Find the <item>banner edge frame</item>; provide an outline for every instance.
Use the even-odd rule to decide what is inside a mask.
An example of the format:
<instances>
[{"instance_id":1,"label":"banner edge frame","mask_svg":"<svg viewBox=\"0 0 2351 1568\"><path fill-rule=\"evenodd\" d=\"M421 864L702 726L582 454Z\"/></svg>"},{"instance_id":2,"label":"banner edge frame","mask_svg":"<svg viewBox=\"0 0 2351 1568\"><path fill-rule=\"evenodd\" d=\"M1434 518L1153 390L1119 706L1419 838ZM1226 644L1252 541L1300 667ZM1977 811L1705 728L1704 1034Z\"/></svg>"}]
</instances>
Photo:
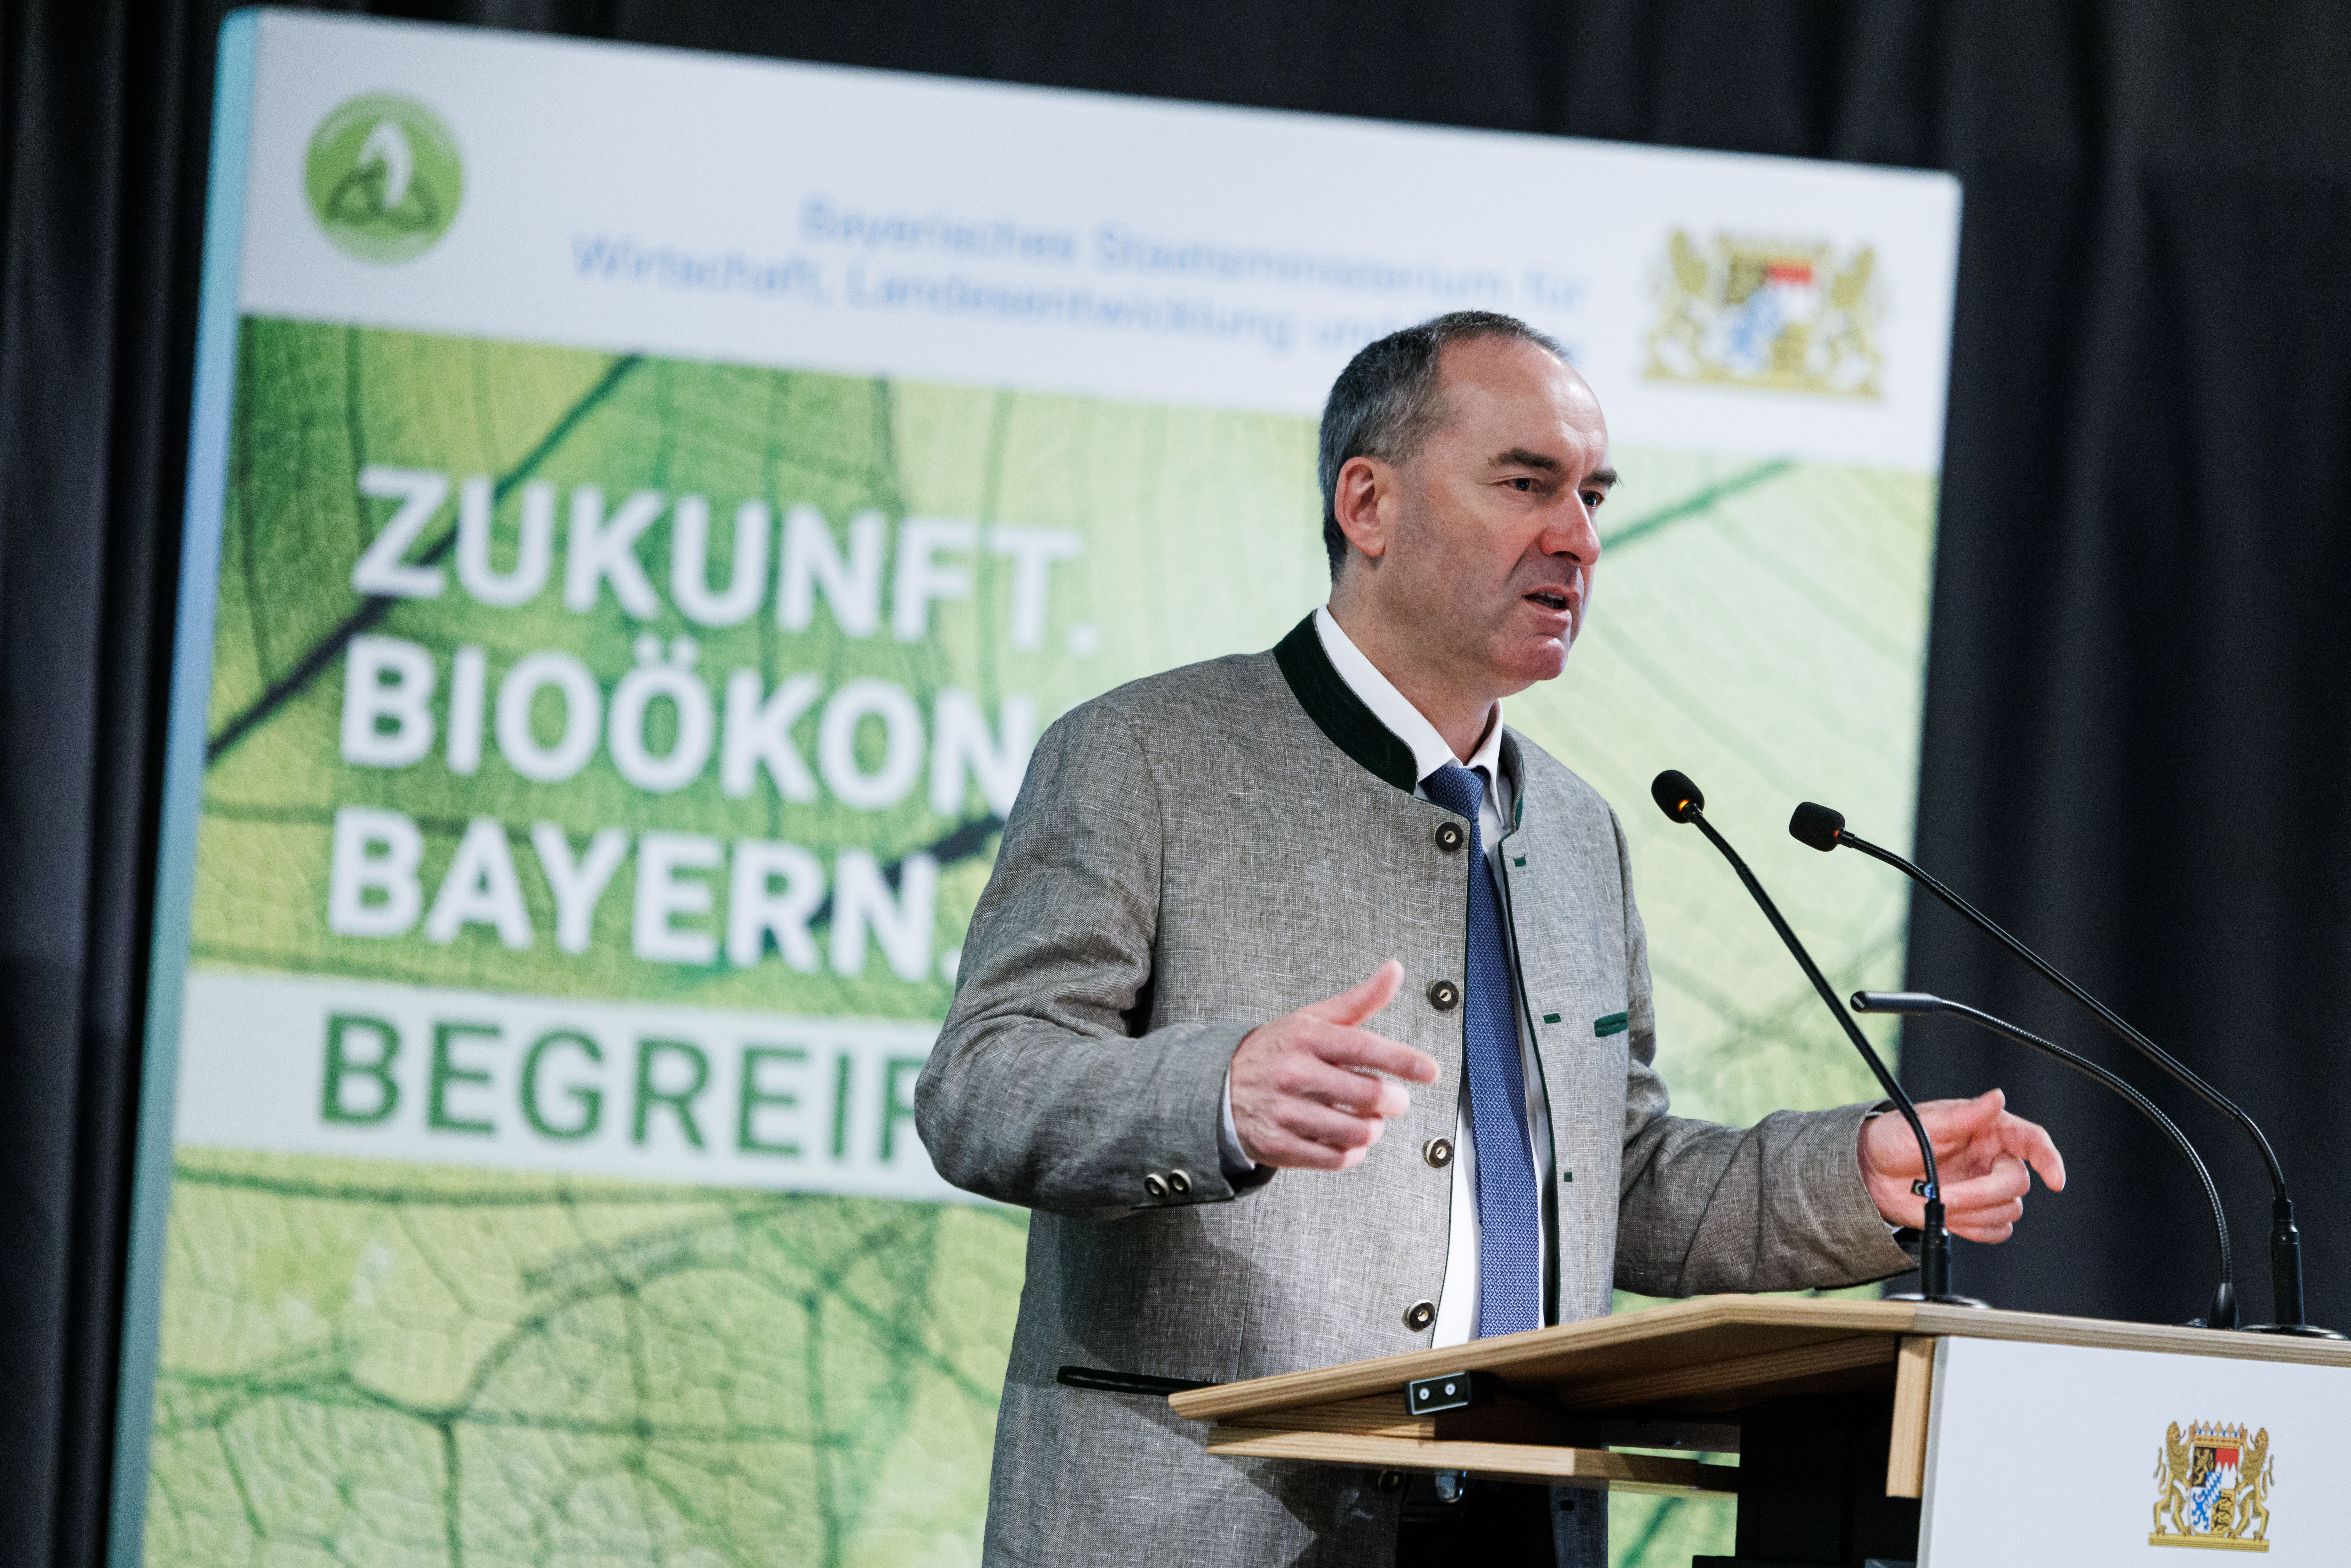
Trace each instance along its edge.
<instances>
[{"instance_id":1,"label":"banner edge frame","mask_svg":"<svg viewBox=\"0 0 2351 1568\"><path fill-rule=\"evenodd\" d=\"M150 968L133 1161L131 1218L120 1307L114 1439L106 1542L108 1568L139 1568L142 1562L176 1102L177 1040L189 945L197 821L203 781L219 559L225 522L226 469L235 391L247 167L261 11L239 8L224 18L218 37L195 357L163 786L150 942Z\"/></svg>"}]
</instances>

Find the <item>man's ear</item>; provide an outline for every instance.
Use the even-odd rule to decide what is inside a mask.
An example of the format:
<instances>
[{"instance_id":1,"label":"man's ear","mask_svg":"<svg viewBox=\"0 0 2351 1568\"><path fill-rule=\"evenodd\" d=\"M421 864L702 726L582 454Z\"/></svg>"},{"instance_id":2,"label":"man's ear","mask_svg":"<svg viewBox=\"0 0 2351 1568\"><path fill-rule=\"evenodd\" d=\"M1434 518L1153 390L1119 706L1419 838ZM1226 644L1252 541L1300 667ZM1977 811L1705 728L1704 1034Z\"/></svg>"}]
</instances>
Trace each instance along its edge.
<instances>
[{"instance_id":1,"label":"man's ear","mask_svg":"<svg viewBox=\"0 0 2351 1568\"><path fill-rule=\"evenodd\" d=\"M1339 472L1332 506L1338 527L1356 551L1374 559L1384 555L1390 541L1396 475L1393 466L1378 458L1359 455L1347 460Z\"/></svg>"}]
</instances>

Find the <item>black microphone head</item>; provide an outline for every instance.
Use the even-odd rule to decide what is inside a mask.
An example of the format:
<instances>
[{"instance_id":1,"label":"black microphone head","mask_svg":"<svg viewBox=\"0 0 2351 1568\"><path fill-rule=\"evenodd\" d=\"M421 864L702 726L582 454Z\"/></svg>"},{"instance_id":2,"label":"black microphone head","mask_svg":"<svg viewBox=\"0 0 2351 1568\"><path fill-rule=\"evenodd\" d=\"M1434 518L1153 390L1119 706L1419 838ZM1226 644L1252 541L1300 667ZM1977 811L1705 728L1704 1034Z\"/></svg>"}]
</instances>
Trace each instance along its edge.
<instances>
[{"instance_id":1,"label":"black microphone head","mask_svg":"<svg viewBox=\"0 0 2351 1568\"><path fill-rule=\"evenodd\" d=\"M1843 814L1832 809L1811 801L1799 803L1790 821L1789 831L1797 841L1823 852L1831 852L1838 845L1844 824Z\"/></svg>"},{"instance_id":2,"label":"black microphone head","mask_svg":"<svg viewBox=\"0 0 2351 1568\"><path fill-rule=\"evenodd\" d=\"M1920 992L1895 992L1856 991L1849 1001L1854 1010L1865 1013L1917 1015L1942 1011L1946 1006L1940 997Z\"/></svg>"},{"instance_id":3,"label":"black microphone head","mask_svg":"<svg viewBox=\"0 0 2351 1568\"><path fill-rule=\"evenodd\" d=\"M1667 769L1658 774L1652 783L1652 797L1665 815L1676 822L1688 822L1693 811L1702 810L1705 802L1702 792L1686 774L1675 769Z\"/></svg>"}]
</instances>

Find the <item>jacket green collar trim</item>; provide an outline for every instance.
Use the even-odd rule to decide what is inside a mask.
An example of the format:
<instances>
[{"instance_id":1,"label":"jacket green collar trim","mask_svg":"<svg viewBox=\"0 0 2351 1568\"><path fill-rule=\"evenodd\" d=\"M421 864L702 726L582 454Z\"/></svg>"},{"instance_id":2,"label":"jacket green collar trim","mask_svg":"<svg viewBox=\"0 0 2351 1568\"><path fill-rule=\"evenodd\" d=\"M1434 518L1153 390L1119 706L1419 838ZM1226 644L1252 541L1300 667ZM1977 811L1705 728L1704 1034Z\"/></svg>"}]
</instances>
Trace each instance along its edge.
<instances>
[{"instance_id":1,"label":"jacket green collar trim","mask_svg":"<svg viewBox=\"0 0 2351 1568\"><path fill-rule=\"evenodd\" d=\"M1304 711L1335 746L1372 774L1410 795L1419 783L1412 749L1383 725L1338 673L1324 652L1311 613L1277 644L1273 654L1287 683Z\"/></svg>"}]
</instances>

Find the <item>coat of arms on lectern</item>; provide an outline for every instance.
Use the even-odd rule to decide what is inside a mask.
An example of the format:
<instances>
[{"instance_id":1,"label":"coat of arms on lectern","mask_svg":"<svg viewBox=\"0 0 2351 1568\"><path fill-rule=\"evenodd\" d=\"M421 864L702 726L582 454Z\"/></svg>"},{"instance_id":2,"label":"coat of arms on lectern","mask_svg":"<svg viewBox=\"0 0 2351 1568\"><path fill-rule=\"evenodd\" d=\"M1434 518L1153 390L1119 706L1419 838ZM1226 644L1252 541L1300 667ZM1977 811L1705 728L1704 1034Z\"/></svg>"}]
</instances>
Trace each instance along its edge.
<instances>
[{"instance_id":1,"label":"coat of arms on lectern","mask_svg":"<svg viewBox=\"0 0 2351 1568\"><path fill-rule=\"evenodd\" d=\"M2168 1429L2154 1474L2158 1489L2149 1544L2266 1552L2270 1518L2267 1501L2274 1467L2266 1427L2248 1438L2245 1427L2193 1422L2185 1437L2176 1421Z\"/></svg>"}]
</instances>

